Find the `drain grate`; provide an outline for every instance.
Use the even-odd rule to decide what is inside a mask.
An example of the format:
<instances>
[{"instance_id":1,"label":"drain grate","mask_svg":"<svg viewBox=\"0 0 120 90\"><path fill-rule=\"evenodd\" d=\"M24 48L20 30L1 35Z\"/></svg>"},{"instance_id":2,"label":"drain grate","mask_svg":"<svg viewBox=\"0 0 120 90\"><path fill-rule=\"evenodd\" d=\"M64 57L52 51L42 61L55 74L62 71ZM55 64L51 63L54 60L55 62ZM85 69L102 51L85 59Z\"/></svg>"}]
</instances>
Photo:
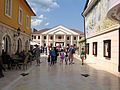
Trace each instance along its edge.
<instances>
[{"instance_id":1,"label":"drain grate","mask_svg":"<svg viewBox=\"0 0 120 90\"><path fill-rule=\"evenodd\" d=\"M85 77L91 76L88 74L80 74Z\"/></svg>"},{"instance_id":2,"label":"drain grate","mask_svg":"<svg viewBox=\"0 0 120 90\"><path fill-rule=\"evenodd\" d=\"M19 75L25 76L29 74L30 73L23 73Z\"/></svg>"}]
</instances>

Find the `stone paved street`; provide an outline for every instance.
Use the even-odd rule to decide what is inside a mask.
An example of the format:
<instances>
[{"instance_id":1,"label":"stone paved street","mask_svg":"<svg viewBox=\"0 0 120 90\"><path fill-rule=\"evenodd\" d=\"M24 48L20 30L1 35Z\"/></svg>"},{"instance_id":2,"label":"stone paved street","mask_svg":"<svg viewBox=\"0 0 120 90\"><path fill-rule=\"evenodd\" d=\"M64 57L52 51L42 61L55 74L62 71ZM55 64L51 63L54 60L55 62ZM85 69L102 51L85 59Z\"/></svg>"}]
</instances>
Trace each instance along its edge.
<instances>
[{"instance_id":1,"label":"stone paved street","mask_svg":"<svg viewBox=\"0 0 120 90\"><path fill-rule=\"evenodd\" d=\"M11 81L12 84L10 84L2 89L3 90L120 90L120 78L107 72L101 70L97 70L87 65L86 64L82 66L80 61L76 59L75 62L75 64L71 65L60 65L58 62L56 65L52 66L51 67L47 65L47 61L44 56L42 59L42 62L40 66L33 66L29 73L30 74L23 77L24 76L17 76L19 77L15 80ZM82 76L81 74L87 74L90 76L86 77Z\"/></svg>"}]
</instances>

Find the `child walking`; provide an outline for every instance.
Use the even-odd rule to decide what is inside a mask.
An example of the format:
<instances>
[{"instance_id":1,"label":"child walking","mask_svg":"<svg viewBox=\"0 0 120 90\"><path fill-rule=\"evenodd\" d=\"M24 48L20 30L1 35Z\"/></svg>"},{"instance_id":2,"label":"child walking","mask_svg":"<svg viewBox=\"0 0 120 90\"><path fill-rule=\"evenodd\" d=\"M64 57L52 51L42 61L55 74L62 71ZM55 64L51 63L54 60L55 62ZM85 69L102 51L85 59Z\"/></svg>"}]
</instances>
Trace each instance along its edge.
<instances>
[{"instance_id":1,"label":"child walking","mask_svg":"<svg viewBox=\"0 0 120 90\"><path fill-rule=\"evenodd\" d=\"M64 50L62 49L60 53L60 64L63 64L64 56L65 58L64 54Z\"/></svg>"},{"instance_id":2,"label":"child walking","mask_svg":"<svg viewBox=\"0 0 120 90\"><path fill-rule=\"evenodd\" d=\"M82 65L84 64L84 58L85 54L84 49L83 47L81 53Z\"/></svg>"}]
</instances>

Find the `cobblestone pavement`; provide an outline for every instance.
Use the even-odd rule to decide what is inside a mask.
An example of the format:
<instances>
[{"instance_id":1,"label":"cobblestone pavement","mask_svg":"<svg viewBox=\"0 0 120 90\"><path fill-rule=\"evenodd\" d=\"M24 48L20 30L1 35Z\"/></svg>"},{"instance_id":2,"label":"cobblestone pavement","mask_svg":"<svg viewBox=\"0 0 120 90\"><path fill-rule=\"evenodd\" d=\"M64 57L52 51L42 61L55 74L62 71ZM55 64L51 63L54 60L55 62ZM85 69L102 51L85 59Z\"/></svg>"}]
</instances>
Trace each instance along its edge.
<instances>
[{"instance_id":1,"label":"cobblestone pavement","mask_svg":"<svg viewBox=\"0 0 120 90\"><path fill-rule=\"evenodd\" d=\"M49 66L47 65L47 61L45 57L42 57L42 62L40 66L35 66L30 70L28 75L19 77L15 80L11 81L11 84L10 84L2 89L3 90L120 90L120 78L110 73L106 72L102 70L97 70L85 64L86 65L81 65L81 63L80 61L76 59L75 62L75 64L69 65L64 65L66 64L60 65L59 62L55 65L53 66Z\"/></svg>"}]
</instances>

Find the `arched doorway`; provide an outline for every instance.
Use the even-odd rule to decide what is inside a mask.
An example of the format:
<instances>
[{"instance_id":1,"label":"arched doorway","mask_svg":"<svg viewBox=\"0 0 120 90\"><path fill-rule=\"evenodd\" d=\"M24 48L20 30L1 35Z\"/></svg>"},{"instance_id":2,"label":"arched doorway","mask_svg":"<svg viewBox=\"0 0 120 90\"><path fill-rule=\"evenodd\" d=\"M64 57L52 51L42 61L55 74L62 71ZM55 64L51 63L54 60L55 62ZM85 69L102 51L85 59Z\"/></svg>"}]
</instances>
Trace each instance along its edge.
<instances>
[{"instance_id":1,"label":"arched doorway","mask_svg":"<svg viewBox=\"0 0 120 90\"><path fill-rule=\"evenodd\" d=\"M22 42L20 38L19 38L17 42L17 51L18 53L22 51Z\"/></svg>"},{"instance_id":2,"label":"arched doorway","mask_svg":"<svg viewBox=\"0 0 120 90\"><path fill-rule=\"evenodd\" d=\"M11 40L9 36L7 35L5 35L2 39L2 50L7 53L10 54L11 54Z\"/></svg>"},{"instance_id":3,"label":"arched doorway","mask_svg":"<svg viewBox=\"0 0 120 90\"><path fill-rule=\"evenodd\" d=\"M28 39L25 43L25 51L28 51L29 49L29 43Z\"/></svg>"}]
</instances>

